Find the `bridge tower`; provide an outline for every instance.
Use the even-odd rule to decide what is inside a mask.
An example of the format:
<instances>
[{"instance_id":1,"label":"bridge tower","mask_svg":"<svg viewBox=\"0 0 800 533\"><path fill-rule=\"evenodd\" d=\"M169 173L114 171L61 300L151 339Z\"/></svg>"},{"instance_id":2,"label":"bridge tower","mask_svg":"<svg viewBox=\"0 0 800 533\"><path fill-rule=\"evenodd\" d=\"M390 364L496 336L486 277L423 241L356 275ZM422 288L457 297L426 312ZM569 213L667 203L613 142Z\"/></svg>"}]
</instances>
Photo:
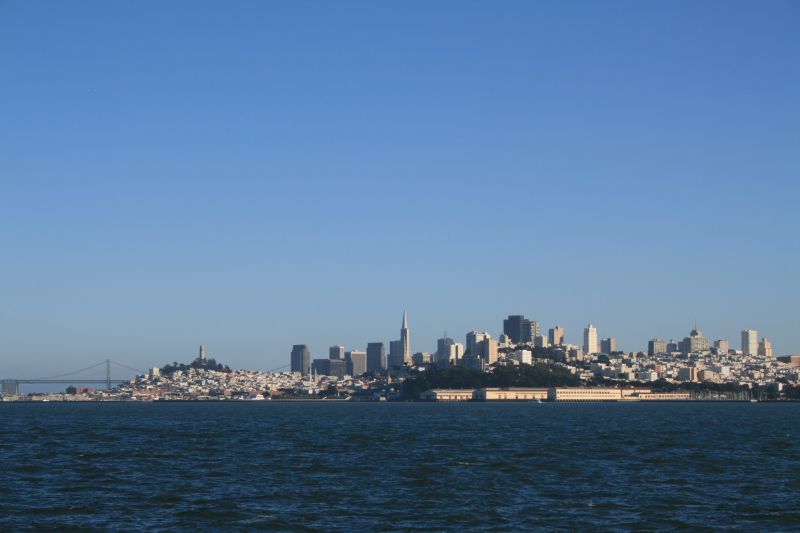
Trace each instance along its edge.
<instances>
[{"instance_id":1,"label":"bridge tower","mask_svg":"<svg viewBox=\"0 0 800 533\"><path fill-rule=\"evenodd\" d=\"M106 390L111 390L111 360L107 358L106 363Z\"/></svg>"}]
</instances>

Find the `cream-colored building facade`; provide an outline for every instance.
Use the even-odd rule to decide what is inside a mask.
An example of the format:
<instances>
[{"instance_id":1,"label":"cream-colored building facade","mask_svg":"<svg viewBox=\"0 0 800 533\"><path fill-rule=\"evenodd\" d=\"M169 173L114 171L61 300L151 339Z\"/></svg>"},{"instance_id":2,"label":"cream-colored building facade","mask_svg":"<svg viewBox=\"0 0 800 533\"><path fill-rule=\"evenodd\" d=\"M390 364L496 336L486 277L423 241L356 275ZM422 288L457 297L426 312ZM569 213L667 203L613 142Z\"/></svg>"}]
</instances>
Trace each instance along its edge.
<instances>
[{"instance_id":1,"label":"cream-colored building facade","mask_svg":"<svg viewBox=\"0 0 800 533\"><path fill-rule=\"evenodd\" d=\"M590 388L572 387L558 387L549 389L548 400L553 401L580 402L617 401L621 400L623 396L620 389L595 387Z\"/></svg>"},{"instance_id":2,"label":"cream-colored building facade","mask_svg":"<svg viewBox=\"0 0 800 533\"><path fill-rule=\"evenodd\" d=\"M470 389L431 389L420 394L420 399L427 401L469 401L473 400L474 394L474 390Z\"/></svg>"},{"instance_id":3,"label":"cream-colored building facade","mask_svg":"<svg viewBox=\"0 0 800 533\"><path fill-rule=\"evenodd\" d=\"M513 400L519 401L546 400L548 396L549 389L545 388L483 388L475 391L474 399L480 401Z\"/></svg>"},{"instance_id":4,"label":"cream-colored building facade","mask_svg":"<svg viewBox=\"0 0 800 533\"><path fill-rule=\"evenodd\" d=\"M774 357L773 349L772 345L768 338L764 337L758 347L758 355L763 357L770 358Z\"/></svg>"},{"instance_id":5,"label":"cream-colored building facade","mask_svg":"<svg viewBox=\"0 0 800 533\"><path fill-rule=\"evenodd\" d=\"M644 401L691 400L689 392L653 392L647 388L636 387L624 388L598 387L557 387L555 388L483 388L475 390L469 389L432 389L422 393L419 399L427 401L537 401L545 400L560 402L592 402L615 401Z\"/></svg>"}]
</instances>

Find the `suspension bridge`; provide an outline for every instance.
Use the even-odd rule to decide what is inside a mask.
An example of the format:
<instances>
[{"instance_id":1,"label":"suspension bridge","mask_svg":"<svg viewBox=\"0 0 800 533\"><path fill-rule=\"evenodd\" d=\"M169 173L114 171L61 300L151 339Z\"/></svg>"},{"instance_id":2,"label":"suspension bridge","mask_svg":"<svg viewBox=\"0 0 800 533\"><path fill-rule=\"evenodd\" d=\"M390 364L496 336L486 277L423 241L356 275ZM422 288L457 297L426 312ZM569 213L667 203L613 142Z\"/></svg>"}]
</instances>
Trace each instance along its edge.
<instances>
[{"instance_id":1,"label":"suspension bridge","mask_svg":"<svg viewBox=\"0 0 800 533\"><path fill-rule=\"evenodd\" d=\"M0 380L0 392L5 395L14 395L19 394L19 386L22 384L65 384L69 385L77 383L80 384L104 384L106 390L110 390L113 384L125 383L129 380L111 379L112 365L127 370L132 371L138 374L144 374L145 372L112 360L107 359L88 367L58 375L41 378L27 379L8 378ZM87 378L79 377L78 375L88 371L98 369L105 366L105 378L96 377L92 378Z\"/></svg>"}]
</instances>

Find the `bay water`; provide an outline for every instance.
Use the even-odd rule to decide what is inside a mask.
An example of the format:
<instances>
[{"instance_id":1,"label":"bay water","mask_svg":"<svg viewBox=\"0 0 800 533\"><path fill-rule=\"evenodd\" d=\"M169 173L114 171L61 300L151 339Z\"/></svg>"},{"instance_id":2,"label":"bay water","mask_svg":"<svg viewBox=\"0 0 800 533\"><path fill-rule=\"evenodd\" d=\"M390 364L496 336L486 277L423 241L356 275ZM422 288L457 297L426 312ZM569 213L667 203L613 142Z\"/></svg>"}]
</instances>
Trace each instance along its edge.
<instances>
[{"instance_id":1,"label":"bay water","mask_svg":"<svg viewBox=\"0 0 800 533\"><path fill-rule=\"evenodd\" d=\"M182 402L178 403L92 403L0 404L0 473L0 530L116 530L451 531L748 529L763 531L800 530L800 403L606 403L584 404L520 403Z\"/></svg>"}]
</instances>

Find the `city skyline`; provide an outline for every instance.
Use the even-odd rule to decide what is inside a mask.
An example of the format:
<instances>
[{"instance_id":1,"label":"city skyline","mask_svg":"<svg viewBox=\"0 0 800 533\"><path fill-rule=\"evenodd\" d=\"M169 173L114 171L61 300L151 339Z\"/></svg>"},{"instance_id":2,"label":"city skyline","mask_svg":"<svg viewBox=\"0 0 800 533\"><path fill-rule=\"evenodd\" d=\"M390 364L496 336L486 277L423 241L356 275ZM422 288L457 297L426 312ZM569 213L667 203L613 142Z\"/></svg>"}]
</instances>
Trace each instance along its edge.
<instances>
[{"instance_id":1,"label":"city skyline","mask_svg":"<svg viewBox=\"0 0 800 533\"><path fill-rule=\"evenodd\" d=\"M455 353L447 355L453 365L466 353L494 362L496 358L497 342L505 338L506 345L528 345L532 347L562 346L581 350L587 356L600 354L627 353L651 355L672 352L681 352L685 353L704 352L714 349L724 353L731 351L753 356L758 355L772 357L779 355L797 355L792 353L775 352L769 338L763 335L759 341L758 331L750 329L741 330L741 349L731 348L730 339L720 337L712 338L703 334L696 322L687 336L671 337L667 340L652 336L644 346L629 350L621 349L615 336L598 337L598 328L590 322L582 331L582 343L573 343L566 337L563 326L555 325L544 332L536 320L522 315L510 315L502 321L502 328L499 335L486 331L471 330L464 334L465 343L460 342L445 331L442 337L436 338L436 349L416 351L407 341L410 337L407 313L404 309L401 330L401 340L388 342L398 346L397 353L406 357L386 358L383 352L384 342L369 342L364 353L365 358L364 369L381 371L394 367L420 365L417 361L412 362L412 355L425 354L432 357L424 363L442 362L437 359L445 354L451 345L459 346ZM313 358L320 361L343 359L344 345L336 345L329 348L329 358ZM381 347L374 357L383 364L371 366L367 363L371 347ZM308 350L310 346L303 344L294 346L291 356L291 371L298 371L295 362L295 349L300 346ZM487 352L487 348L479 345L485 338L495 342L491 357Z\"/></svg>"},{"instance_id":2,"label":"city skyline","mask_svg":"<svg viewBox=\"0 0 800 533\"><path fill-rule=\"evenodd\" d=\"M26 376L84 367L107 358L147 366L190 357L201 340L218 359L239 367L269 369L285 364L287 347L305 341L320 357L333 341L362 351L368 342L397 340L397 309L409 309L413 351L428 350L445 329L460 343L469 330L499 332L498 318L519 312L538 320L541 333L559 323L576 346L589 319L624 350L643 349L650 338L683 338L695 320L711 339L723 338L738 349L743 328L767 335L776 353L800 352L796 305L800 287L796 205L800 192L800 126L797 13L795 3L613 4L482 3L316 5L312 11L289 3L254 3L231 9L178 1L162 6L88 2L72 4L3 3L0 26L0 110L1 115L0 276L0 375Z\"/></svg>"},{"instance_id":3,"label":"city skyline","mask_svg":"<svg viewBox=\"0 0 800 533\"><path fill-rule=\"evenodd\" d=\"M408 392L406 399L457 401L494 399L574 401L625 400L617 386L626 387L635 398L661 401L718 398L722 386L725 400L741 399L793 397L797 389L800 355L776 356L768 337L758 342L757 330L741 330L741 350L731 350L727 339L717 339L712 343L696 325L683 340L650 339L646 351L626 353L617 349L615 337L604 337L598 342L597 329L591 322L583 329L583 347L565 342L563 327L558 325L539 335L539 323L522 315L509 315L503 322L503 332L495 340L489 332L474 330L466 333L464 345L446 334L438 339L436 352L411 353L408 313L403 311L400 340L392 341L389 361L384 359L384 342L369 342L365 351L335 345L328 348L328 357L313 357L307 344L293 344L288 364L267 372L256 369L232 369L205 354L205 346L200 344L197 357L189 364L177 361L143 371L109 359L85 369L46 379L3 378L1 395L4 401L57 401L191 399L216 400L223 399L256 400L282 396L352 398L351 392L363 399L403 399L392 379ZM471 383L518 379L538 389L515 388L514 396L507 397L507 389L455 390L451 389L422 391L413 383L415 374L425 385L427 378L450 384L452 377L471 371ZM28 394L22 390L27 385L56 387L70 382L65 394ZM104 365L107 378L84 381L77 375ZM112 366L136 372L134 379L112 380ZM558 389L540 387L554 382L572 386L582 384L588 388ZM105 383L104 390L77 387L73 384ZM669 390L675 387L695 387L694 392Z\"/></svg>"},{"instance_id":4,"label":"city skyline","mask_svg":"<svg viewBox=\"0 0 800 533\"><path fill-rule=\"evenodd\" d=\"M583 349L584 353L606 353L619 351L629 353L646 353L653 340L660 340L666 343L683 341L683 339L696 333L701 334L710 343L703 349L718 348L722 347L717 343L724 343L725 351L729 349L741 351L744 355L756 355L762 341L766 338L771 348L772 342L764 335L759 336L759 331L747 328L740 331L741 345L726 337L704 335L696 321L686 333L664 338L657 336L650 336L641 347L626 349L621 348L613 332L604 332L602 339L596 325L591 322L581 330L581 337L573 340L565 333L565 329L560 323L543 329L543 325L534 319L523 315L510 315L502 320L503 327L496 331L488 329L484 332L473 329L461 335L466 339L465 349L470 349L470 336L474 337L489 334L495 341L505 334L509 319L522 319L522 322L534 323L538 332L534 336L541 336L548 344L553 345L551 329L558 333L557 337L561 341L554 344L572 345ZM406 346L409 357L418 352L436 353L438 346L426 346L422 350L409 345ZM434 342L422 341L432 345L444 338L452 339L457 343L460 339L445 331L442 337L438 337ZM517 339L509 337L516 344L535 344L535 338ZM403 323L401 331L408 331L407 311L403 311ZM387 341L367 342L367 346L374 344L385 344ZM614 348L611 350L603 350L603 343ZM787 356L795 353L791 351L779 352ZM746 335L749 340L746 349L744 340ZM336 348L344 351L344 345L337 345ZM587 350L588 345L594 346L592 350ZM331 359L337 358L330 354Z\"/></svg>"},{"instance_id":5,"label":"city skyline","mask_svg":"<svg viewBox=\"0 0 800 533\"><path fill-rule=\"evenodd\" d=\"M548 324L525 314L515 314L496 320L500 326L495 328L470 328L462 334L453 334L444 329L445 335L464 349L469 347L469 335L485 331L496 341L505 333L509 319L520 319L524 322L533 323L539 335L550 345L552 330L557 328L558 336L564 345L571 345L586 350L587 330L591 328L597 354L602 351L602 341L611 341L617 350L626 353L648 353L654 341L679 343L696 331L700 332L708 344L708 348L715 347L721 342L730 349L748 353L745 349L745 335L748 334L751 355L759 354L762 341L766 338L770 352L777 356L797 354L799 350L783 350L779 347L775 348L773 338L761 329L740 328L736 335L726 337L701 332L696 320L685 333L677 332L675 336L652 335L646 338L641 346L629 347L620 343L616 334L591 322L573 331L562 324ZM359 338L368 338L372 340L359 344L355 342L330 345L329 341L322 341L327 347L300 342L292 344L292 354L290 358L294 362L294 349L305 348L302 373L309 373L314 360L321 358L345 360L351 351L363 351L365 355L369 353L371 345L382 345L383 368L390 366L389 347L392 342L400 342L410 338L408 323L408 312L404 309L402 318L401 339L397 341L377 339L367 333L358 333ZM256 370L278 369L293 366L286 363L286 352L269 357L252 366L239 365L234 362L240 359L212 349L217 362L232 364L236 368L248 368ZM416 341L423 347L405 344L402 352L409 354L406 362L410 363L412 354L421 352L436 354L438 350L437 343L443 338L441 332L433 337ZM149 359L146 363L136 360L132 363L142 369L162 365L170 361L192 360L191 350L187 349L184 353L174 353L160 360ZM206 343L200 345L198 358L205 358ZM71 369L72 361L64 361L64 368ZM33 377L18 372L14 377ZM536 344L532 338L525 343ZM353 338L351 334L338 336ZM42 372L37 370L36 377ZM7 372L5 376L13 375Z\"/></svg>"},{"instance_id":6,"label":"city skyline","mask_svg":"<svg viewBox=\"0 0 800 533\"><path fill-rule=\"evenodd\" d=\"M554 328L563 344L574 346L586 351L587 329L592 328L592 337L597 353L602 351L603 342L612 342L617 351L628 353L649 353L654 341L681 343L686 336L700 330L696 320L686 334L678 332L674 336L652 335L647 337L640 346L630 347L621 343L614 331L609 331L592 322L578 328L567 328L561 323L549 324L524 314L515 314L496 320L499 326L494 329L482 327L469 329L462 334L451 334L445 328L445 335L464 349L469 347L469 335L485 331L495 341L505 334L510 319L521 319L521 324L532 323L535 331L550 345ZM345 360L351 351L364 351L366 364L371 345L382 345L383 368L390 366L390 345L394 342L400 343L410 338L408 323L408 312L404 309L400 331L401 339L396 341L379 339L361 331L357 337L372 339L363 343L353 342L330 345L330 341L322 340L320 344L326 344L327 349L320 345L315 347L312 343L294 343L290 360L294 360L294 348L304 348L305 352L302 373L309 373L314 360L321 358ZM710 348L719 347L720 342L731 349L747 354L745 347L745 338L747 334L750 355L760 354L762 342L766 339L770 352L777 356L797 354L799 350L784 350L779 346L775 348L773 338L761 329L747 328L737 330L737 334L728 337L700 332ZM256 370L278 369L293 366L286 363L285 348L283 353L269 356L251 366L235 364L240 358L221 353L216 349L213 356L220 362L231 364L237 368L248 368ZM441 333L418 341L423 347L403 343L402 353L409 354L405 363L410 363L412 354L421 352L436 354L438 350L437 343L443 339ZM191 360L191 350L186 349L184 353L174 353L159 360L148 359L146 363L136 360L132 363L143 369L161 365L169 361ZM205 358L205 343L200 345L198 358ZM64 368L72 369L73 361L64 361ZM17 372L14 377L33 377ZM520 343L536 344L532 338ZM336 337L354 338L352 333ZM42 373L37 369L36 377ZM7 371L4 376L12 376ZM737 328L726 327L731 331ZM7 368L25 368L9 366ZM380 357L376 350L375 357Z\"/></svg>"}]
</instances>

